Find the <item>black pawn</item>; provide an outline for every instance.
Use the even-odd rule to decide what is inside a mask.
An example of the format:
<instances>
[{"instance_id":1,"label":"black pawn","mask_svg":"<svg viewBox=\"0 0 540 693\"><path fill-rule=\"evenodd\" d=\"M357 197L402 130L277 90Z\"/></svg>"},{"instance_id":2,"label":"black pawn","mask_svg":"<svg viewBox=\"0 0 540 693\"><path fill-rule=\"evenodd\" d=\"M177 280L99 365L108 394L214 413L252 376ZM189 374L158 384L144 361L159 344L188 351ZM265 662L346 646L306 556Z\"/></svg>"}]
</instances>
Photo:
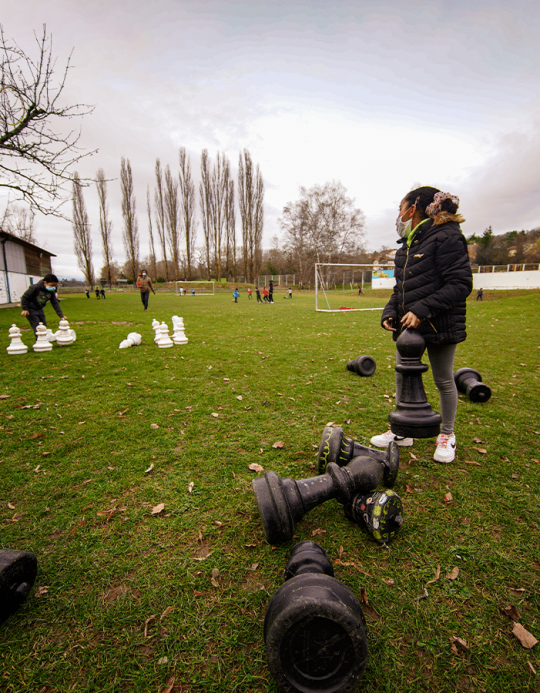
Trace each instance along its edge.
<instances>
[{"instance_id":1,"label":"black pawn","mask_svg":"<svg viewBox=\"0 0 540 693\"><path fill-rule=\"evenodd\" d=\"M380 462L383 467L383 476L382 483L389 488L394 487L399 468L399 447L394 441L389 444L385 452L362 445L346 435L341 427L325 427L322 434L318 457L318 474L323 474L328 463L334 463L341 467L346 465L354 458L359 456L372 458Z\"/></svg>"},{"instance_id":2,"label":"black pawn","mask_svg":"<svg viewBox=\"0 0 540 693\"><path fill-rule=\"evenodd\" d=\"M395 435L414 438L429 438L437 436L440 432L441 415L433 410L427 400L422 380L422 373L426 372L429 367L420 361L425 348L425 341L419 333L411 329L405 329L396 341L396 346L403 363L396 365L395 370L402 374L402 383L400 400L397 402L396 409L389 414L388 419L391 425L391 430Z\"/></svg>"},{"instance_id":3,"label":"black pawn","mask_svg":"<svg viewBox=\"0 0 540 693\"><path fill-rule=\"evenodd\" d=\"M37 572L37 560L35 555L29 552L6 549L0 549L0 623L7 619L26 599L34 583Z\"/></svg>"},{"instance_id":4,"label":"black pawn","mask_svg":"<svg viewBox=\"0 0 540 693\"><path fill-rule=\"evenodd\" d=\"M370 356L365 355L361 355L355 359L348 362L347 365L347 369L352 372L356 373L360 376L369 377L373 375L376 369L376 363L374 359Z\"/></svg>"},{"instance_id":5,"label":"black pawn","mask_svg":"<svg viewBox=\"0 0 540 693\"><path fill-rule=\"evenodd\" d=\"M401 498L392 490L385 489L381 491L369 494L359 494L354 497L351 502L344 507L346 517L356 523L370 534L379 543L385 543L394 538L403 526L403 508Z\"/></svg>"},{"instance_id":6,"label":"black pawn","mask_svg":"<svg viewBox=\"0 0 540 693\"><path fill-rule=\"evenodd\" d=\"M334 576L333 568L322 548L314 542L306 541L298 544L292 549L285 572L286 581L273 596L267 608L264 623L264 635L269 669L282 691L289 693L351 693L356 690L365 668L368 655L366 624L360 604L354 594Z\"/></svg>"},{"instance_id":7,"label":"black pawn","mask_svg":"<svg viewBox=\"0 0 540 693\"><path fill-rule=\"evenodd\" d=\"M470 368L461 368L454 373L454 378L458 391L467 395L472 402L479 403L485 403L491 398L491 390L489 386L482 382L482 378L478 371Z\"/></svg>"}]
</instances>

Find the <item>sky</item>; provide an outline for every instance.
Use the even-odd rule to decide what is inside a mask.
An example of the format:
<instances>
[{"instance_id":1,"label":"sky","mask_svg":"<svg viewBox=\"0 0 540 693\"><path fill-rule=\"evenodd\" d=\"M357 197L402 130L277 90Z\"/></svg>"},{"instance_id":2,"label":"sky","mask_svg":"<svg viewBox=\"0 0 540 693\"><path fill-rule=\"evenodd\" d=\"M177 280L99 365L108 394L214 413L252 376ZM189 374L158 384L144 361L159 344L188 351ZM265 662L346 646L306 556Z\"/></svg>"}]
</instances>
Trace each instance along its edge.
<instances>
[{"instance_id":1,"label":"sky","mask_svg":"<svg viewBox=\"0 0 540 693\"><path fill-rule=\"evenodd\" d=\"M207 148L212 162L219 151L227 154L236 175L240 150L248 149L265 182L265 221L263 247L271 247L274 237L281 238L279 220L284 206L299 197L299 189L339 179L365 215L365 246L371 250L396 246L395 222L400 200L413 186L431 185L459 196L465 236L481 232L491 225L495 234L540 227L540 15L536 1L392 0L300 0L282 1L130 0L56 0L10 3L0 0L0 15L5 34L31 54L34 49L33 31L40 32L44 23L51 34L59 72L72 51L72 66L64 93L65 103L91 103L95 110L80 121L82 146L98 152L78 163L79 175L92 178L100 167L109 179L109 200L115 258L124 262L119 174L121 156L131 160L141 240L141 257L148 255L146 189L153 191L155 157L177 172L179 147L185 146L197 179L202 148ZM37 243L57 255L52 264L58 276L83 278L73 254L73 233L69 221L42 216L37 218ZM94 263L98 273L102 263L97 192L90 186L84 194L92 227ZM7 200L0 192L0 211ZM237 213L238 239L242 233ZM63 210L70 215L69 201Z\"/></svg>"}]
</instances>

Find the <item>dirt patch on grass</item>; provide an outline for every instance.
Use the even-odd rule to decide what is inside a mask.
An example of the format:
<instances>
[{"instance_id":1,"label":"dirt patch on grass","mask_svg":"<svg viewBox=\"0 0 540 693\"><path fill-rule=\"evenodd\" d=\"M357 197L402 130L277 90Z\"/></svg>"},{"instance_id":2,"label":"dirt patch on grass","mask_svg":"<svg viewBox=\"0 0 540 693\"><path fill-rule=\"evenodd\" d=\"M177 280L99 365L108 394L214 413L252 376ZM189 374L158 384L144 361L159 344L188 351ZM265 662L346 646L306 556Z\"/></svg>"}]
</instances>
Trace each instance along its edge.
<instances>
[{"instance_id":1,"label":"dirt patch on grass","mask_svg":"<svg viewBox=\"0 0 540 693\"><path fill-rule=\"evenodd\" d=\"M134 599L139 599L143 595L140 591L133 587L125 584L121 584L116 586L109 589L103 596L103 600L104 604L108 605L112 603L122 596L127 595Z\"/></svg>"}]
</instances>

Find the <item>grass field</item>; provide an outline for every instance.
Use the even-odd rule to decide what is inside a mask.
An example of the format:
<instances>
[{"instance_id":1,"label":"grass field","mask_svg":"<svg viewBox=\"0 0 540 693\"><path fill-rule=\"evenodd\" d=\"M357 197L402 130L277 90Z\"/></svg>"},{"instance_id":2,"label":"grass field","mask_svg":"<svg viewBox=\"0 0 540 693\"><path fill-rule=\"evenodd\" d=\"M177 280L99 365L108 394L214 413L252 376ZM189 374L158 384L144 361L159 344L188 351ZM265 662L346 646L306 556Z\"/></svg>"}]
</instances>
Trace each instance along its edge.
<instances>
[{"instance_id":1,"label":"grass field","mask_svg":"<svg viewBox=\"0 0 540 693\"><path fill-rule=\"evenodd\" d=\"M266 605L280 584L289 549L296 541L314 538L336 563L336 576L357 594L366 589L370 658L360 690L367 693L540 691L540 645L529 651L512 635L513 621L500 610L514 604L522 625L540 640L539 550L540 538L540 292L491 292L484 303L468 302L468 340L458 347L456 367L475 367L494 391L490 402L479 406L460 395L457 420L458 458L451 466L433 462L434 440L420 441L402 452L396 490L404 501L405 528L388 548L380 548L346 518L335 500L313 510L297 525L295 541L274 548L265 543L251 486L253 461L283 476L299 478L315 475L316 451L325 424L334 421L362 443L383 430L394 403L394 348L390 336L379 327L380 312L315 314L313 293L261 306L243 294L236 306L229 295L185 297L163 294L150 297L150 310L145 315L137 294L108 294L106 302L71 294L61 304L78 336L75 344L42 354L6 355L9 325L28 326L19 309L0 309L0 341L3 374L0 386L0 546L35 552L40 566L34 591L22 608L0 627L0 690L7 693L98 692L190 693L277 692L266 665L262 626ZM170 321L172 314L183 315L189 344L163 350L154 345L151 318ZM375 357L378 369L372 378L361 378L345 370L345 362L363 353ZM385 305L388 290L352 299L367 307ZM131 330L143 334L142 346L120 351L118 346ZM423 377L430 403L439 408L430 372ZM452 637L464 638L468 649L451 649ZM48 307L49 326L56 330L57 318ZM22 339L31 346L30 331Z\"/></svg>"}]
</instances>

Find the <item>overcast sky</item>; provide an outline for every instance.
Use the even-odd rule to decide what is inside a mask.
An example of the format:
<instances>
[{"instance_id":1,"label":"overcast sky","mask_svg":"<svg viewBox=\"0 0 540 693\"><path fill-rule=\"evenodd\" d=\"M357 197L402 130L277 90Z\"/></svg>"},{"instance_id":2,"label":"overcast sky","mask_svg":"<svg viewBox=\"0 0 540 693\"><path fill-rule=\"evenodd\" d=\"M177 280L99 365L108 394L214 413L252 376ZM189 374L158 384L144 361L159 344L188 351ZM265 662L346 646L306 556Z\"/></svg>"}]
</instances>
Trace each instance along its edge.
<instances>
[{"instance_id":1,"label":"overcast sky","mask_svg":"<svg viewBox=\"0 0 540 693\"><path fill-rule=\"evenodd\" d=\"M497 233L540 226L540 14L536 0L442 0L268 1L143 0L60 0L12 2L0 1L0 17L6 34L31 54L34 34L46 22L61 67L73 49L73 66L65 92L66 103L94 103L95 111L81 121L83 146L100 151L79 164L80 176L92 176L101 167L108 178L118 178L121 157L129 158L133 170L143 257L149 253L145 203L147 184L152 188L155 157L177 170L178 147L185 146L197 175L201 149L207 148L213 161L218 150L226 153L237 172L239 150L247 148L260 166L266 187L264 247L280 234L278 220L285 204L298 198L298 188L340 179L366 217L366 245L371 249L395 245L395 220L400 199L413 185L432 185L460 196L465 235L482 232L490 224ZM80 276L72 250L72 231L69 222L39 217L37 242L58 255L53 266L59 276ZM114 255L124 262L119 181L109 183L110 214L114 227ZM92 187L84 193L92 225L96 270L102 266L96 191Z\"/></svg>"}]
</instances>

